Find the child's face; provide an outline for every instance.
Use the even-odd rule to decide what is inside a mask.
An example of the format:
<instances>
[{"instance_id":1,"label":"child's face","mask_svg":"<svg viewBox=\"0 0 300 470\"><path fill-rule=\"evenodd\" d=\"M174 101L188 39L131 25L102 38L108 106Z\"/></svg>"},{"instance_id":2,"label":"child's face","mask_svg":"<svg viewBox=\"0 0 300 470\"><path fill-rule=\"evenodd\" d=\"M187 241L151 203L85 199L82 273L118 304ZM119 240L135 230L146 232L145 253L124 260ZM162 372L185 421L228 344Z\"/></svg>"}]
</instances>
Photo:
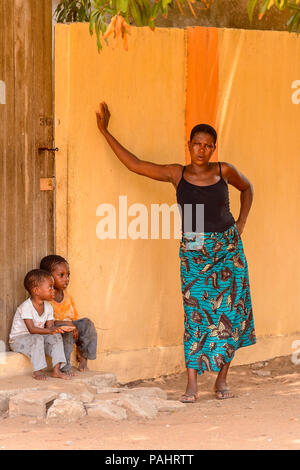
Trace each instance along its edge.
<instances>
[{"instance_id":1,"label":"child's face","mask_svg":"<svg viewBox=\"0 0 300 470\"><path fill-rule=\"evenodd\" d=\"M54 279L54 285L55 289L61 290L65 290L67 287L69 283L69 279L70 275L69 265L67 263L61 262L63 263L56 264L51 273Z\"/></svg>"},{"instance_id":2,"label":"child's face","mask_svg":"<svg viewBox=\"0 0 300 470\"><path fill-rule=\"evenodd\" d=\"M50 301L54 299L55 292L54 287L54 281L52 277L51 278L49 277L50 278L45 278L38 286L33 289L33 293L37 296L42 300Z\"/></svg>"}]
</instances>

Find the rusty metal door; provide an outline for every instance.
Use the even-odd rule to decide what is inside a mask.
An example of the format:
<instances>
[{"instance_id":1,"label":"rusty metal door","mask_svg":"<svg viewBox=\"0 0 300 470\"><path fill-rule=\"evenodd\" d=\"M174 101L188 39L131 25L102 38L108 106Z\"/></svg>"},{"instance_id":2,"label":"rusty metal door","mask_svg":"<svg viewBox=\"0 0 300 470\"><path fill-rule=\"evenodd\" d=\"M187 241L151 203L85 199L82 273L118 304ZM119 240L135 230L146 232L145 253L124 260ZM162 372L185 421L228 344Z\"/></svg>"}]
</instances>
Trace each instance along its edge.
<instances>
[{"instance_id":1,"label":"rusty metal door","mask_svg":"<svg viewBox=\"0 0 300 470\"><path fill-rule=\"evenodd\" d=\"M54 178L54 152L39 150L39 148L53 148L52 61L52 0L0 0L0 186L0 209L1 213L0 236L0 341L7 343L15 308L28 297L23 286L23 280L27 271L39 267L40 258L54 251L54 190L45 178Z\"/></svg>"}]
</instances>

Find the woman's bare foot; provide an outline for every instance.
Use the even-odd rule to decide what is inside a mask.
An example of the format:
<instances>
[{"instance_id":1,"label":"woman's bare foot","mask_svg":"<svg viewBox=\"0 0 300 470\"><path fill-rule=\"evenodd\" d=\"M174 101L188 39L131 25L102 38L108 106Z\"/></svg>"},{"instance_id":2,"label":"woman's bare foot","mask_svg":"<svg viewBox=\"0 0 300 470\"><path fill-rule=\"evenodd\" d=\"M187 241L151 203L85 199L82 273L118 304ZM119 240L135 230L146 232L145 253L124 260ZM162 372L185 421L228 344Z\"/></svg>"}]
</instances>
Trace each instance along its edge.
<instances>
[{"instance_id":1,"label":"woman's bare foot","mask_svg":"<svg viewBox=\"0 0 300 470\"><path fill-rule=\"evenodd\" d=\"M183 402L184 403L193 403L197 400L198 396L197 392L198 388L197 381L197 371L194 369L189 369L188 367L187 371L187 375L188 381L185 393L180 397L179 401Z\"/></svg>"},{"instance_id":2,"label":"woman's bare foot","mask_svg":"<svg viewBox=\"0 0 300 470\"><path fill-rule=\"evenodd\" d=\"M32 377L37 380L47 380L47 376L41 371L35 371L34 373L33 371Z\"/></svg>"},{"instance_id":3,"label":"woman's bare foot","mask_svg":"<svg viewBox=\"0 0 300 470\"><path fill-rule=\"evenodd\" d=\"M214 389L216 396L216 398L220 400L223 399L233 398L234 396L234 395L228 387L226 382L221 382L217 380L216 380L215 384Z\"/></svg>"},{"instance_id":4,"label":"woman's bare foot","mask_svg":"<svg viewBox=\"0 0 300 470\"><path fill-rule=\"evenodd\" d=\"M234 395L231 391L227 385L227 374L229 369L230 363L231 362L228 362L223 365L218 374L215 384L214 389L216 396L216 398L220 400L223 399L233 398L235 396Z\"/></svg>"}]
</instances>

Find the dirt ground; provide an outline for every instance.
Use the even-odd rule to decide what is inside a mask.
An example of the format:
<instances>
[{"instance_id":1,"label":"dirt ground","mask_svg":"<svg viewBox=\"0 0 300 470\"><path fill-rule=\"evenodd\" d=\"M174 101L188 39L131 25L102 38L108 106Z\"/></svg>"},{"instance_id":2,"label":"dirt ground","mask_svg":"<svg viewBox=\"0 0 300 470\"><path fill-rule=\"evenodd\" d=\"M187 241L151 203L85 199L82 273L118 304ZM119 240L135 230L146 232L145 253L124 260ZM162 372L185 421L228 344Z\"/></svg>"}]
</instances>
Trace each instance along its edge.
<instances>
[{"instance_id":1,"label":"dirt ground","mask_svg":"<svg viewBox=\"0 0 300 470\"><path fill-rule=\"evenodd\" d=\"M256 365L248 365L232 367L228 375L230 387L236 396L232 399L216 400L212 391L216 374L207 373L198 378L200 397L196 403L187 405L184 410L173 412L160 412L156 418L150 421L134 420L120 422L102 421L86 417L73 425L59 425L49 424L25 417L0 419L0 450L20 450L24 449L41 450L168 450L212 450L216 449L269 450L279 449L292 450L300 449L300 366L293 364L290 357L278 357L269 361L261 368L255 371L269 371L271 375L261 376L254 373ZM158 386L167 391L169 399L178 399L185 389L186 373L152 380L136 382L133 386ZM17 379L33 386L37 383L29 377Z\"/></svg>"}]
</instances>

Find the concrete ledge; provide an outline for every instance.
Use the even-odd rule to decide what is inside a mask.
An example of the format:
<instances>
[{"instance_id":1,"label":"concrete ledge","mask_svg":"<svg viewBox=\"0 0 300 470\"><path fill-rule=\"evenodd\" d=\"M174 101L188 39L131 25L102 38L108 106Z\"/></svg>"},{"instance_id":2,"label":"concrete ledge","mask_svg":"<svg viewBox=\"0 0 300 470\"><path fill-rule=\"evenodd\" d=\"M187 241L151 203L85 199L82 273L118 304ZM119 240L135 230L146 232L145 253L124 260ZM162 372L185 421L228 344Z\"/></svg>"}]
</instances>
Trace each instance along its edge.
<instances>
[{"instance_id":1,"label":"concrete ledge","mask_svg":"<svg viewBox=\"0 0 300 470\"><path fill-rule=\"evenodd\" d=\"M32 368L30 360L25 356L19 353L13 352L1 352L0 357L0 377L7 377L15 375L26 375L32 373Z\"/></svg>"},{"instance_id":2,"label":"concrete ledge","mask_svg":"<svg viewBox=\"0 0 300 470\"><path fill-rule=\"evenodd\" d=\"M179 373L185 371L184 353L183 345L147 348L140 350L124 351L104 352L99 354L96 361L90 361L89 366L91 370L99 370L109 372L113 372L118 378L119 382L124 384L132 381L151 378L156 378L162 375L167 375ZM233 366L253 363L259 361L268 360L275 357L291 355L297 351L292 346L294 341L300 340L300 332L291 335L279 336L262 336L257 338L257 343L251 346L242 348L238 350L232 362ZM298 347L300 357L300 344Z\"/></svg>"},{"instance_id":3,"label":"concrete ledge","mask_svg":"<svg viewBox=\"0 0 300 470\"><path fill-rule=\"evenodd\" d=\"M269 360L275 357L292 355L298 349L300 353L300 343L296 349L293 345L294 341L300 341L300 332L289 335L275 336L261 336L257 338L257 343L251 346L242 348L238 350L232 362L233 366L248 364L260 361Z\"/></svg>"},{"instance_id":4,"label":"concrete ledge","mask_svg":"<svg viewBox=\"0 0 300 470\"><path fill-rule=\"evenodd\" d=\"M20 375L25 375L32 374L32 370L33 371L30 359L24 355L20 353L10 351L8 352L0 352L0 378L13 376ZM51 358L46 355L46 359L49 370L52 366ZM73 364L75 359L75 355L73 351L71 358L71 362L73 366Z\"/></svg>"},{"instance_id":5,"label":"concrete ledge","mask_svg":"<svg viewBox=\"0 0 300 470\"><path fill-rule=\"evenodd\" d=\"M100 353L95 361L89 361L89 367L91 371L112 372L117 376L120 383L126 383L137 380L152 378L156 378L163 375L169 375L184 372L185 368L183 345L176 345L167 347L152 347L139 350L104 352ZM253 363L259 361L269 360L275 357L292 355L298 351L300 357L300 343L297 345L294 341L300 341L300 332L291 335L279 336L270 336L258 337L255 345L239 349L236 354L232 362L233 366ZM32 373L32 367L29 359L21 354L12 352L0 353L0 377L8 377L16 375L26 375ZM51 358L47 364L51 366Z\"/></svg>"},{"instance_id":6,"label":"concrete ledge","mask_svg":"<svg viewBox=\"0 0 300 470\"><path fill-rule=\"evenodd\" d=\"M118 378L119 383L126 383L141 379L154 378L164 375L179 373L185 370L183 345L176 345L167 347L154 347L136 350L107 352L100 353L95 361L89 361L89 368L92 370L100 370L106 372L113 372Z\"/></svg>"}]
</instances>

